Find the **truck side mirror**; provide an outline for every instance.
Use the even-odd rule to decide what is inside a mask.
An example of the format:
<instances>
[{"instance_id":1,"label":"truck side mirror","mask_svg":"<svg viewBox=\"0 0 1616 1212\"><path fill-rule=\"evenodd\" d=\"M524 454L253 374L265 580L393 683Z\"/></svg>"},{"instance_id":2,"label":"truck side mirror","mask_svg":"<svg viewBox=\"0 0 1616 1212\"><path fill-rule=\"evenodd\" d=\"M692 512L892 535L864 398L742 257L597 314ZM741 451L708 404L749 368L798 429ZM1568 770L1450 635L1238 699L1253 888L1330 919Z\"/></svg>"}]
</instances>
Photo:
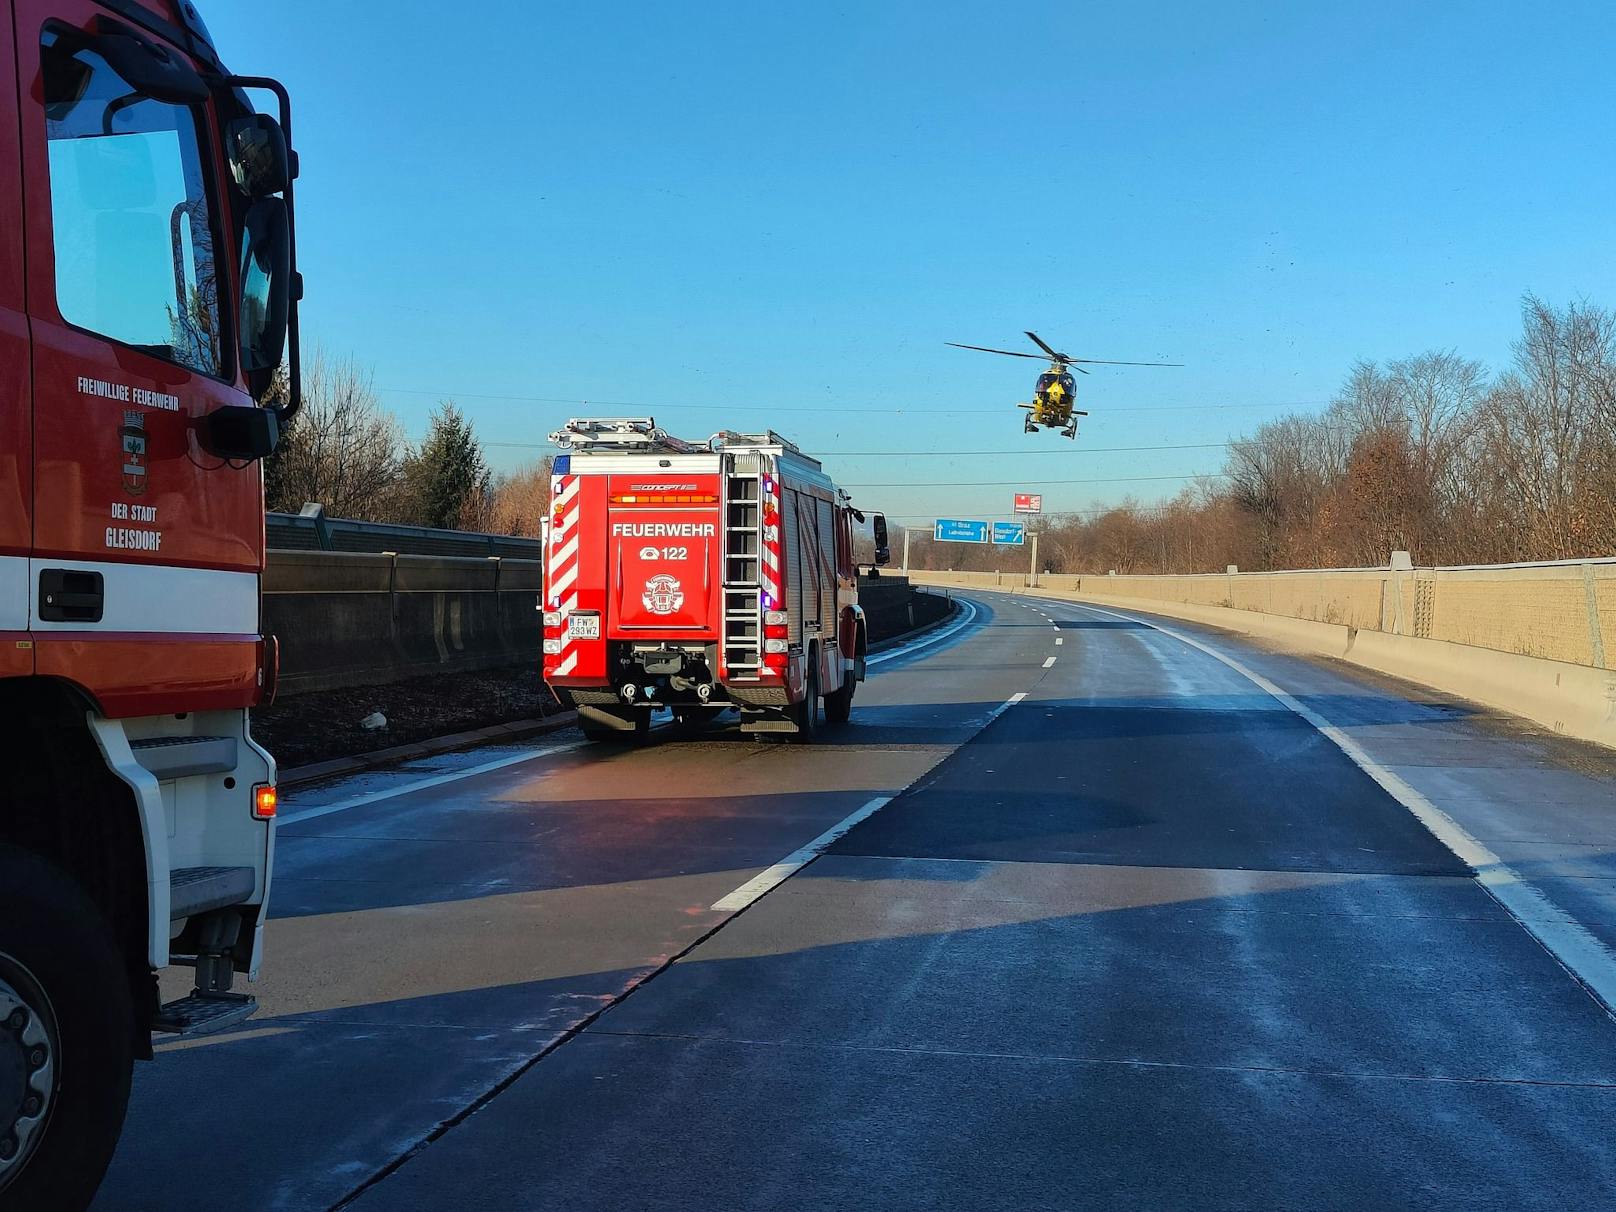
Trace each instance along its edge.
<instances>
[{"instance_id":1,"label":"truck side mirror","mask_svg":"<svg viewBox=\"0 0 1616 1212\"><path fill-rule=\"evenodd\" d=\"M890 563L891 555L887 523L884 514L875 512L872 516L872 525L875 547L875 563L879 566L884 566Z\"/></svg>"},{"instance_id":2,"label":"truck side mirror","mask_svg":"<svg viewBox=\"0 0 1616 1212\"><path fill-rule=\"evenodd\" d=\"M279 123L269 115L252 114L233 120L227 125L225 142L231 173L238 188L250 198L259 199L284 192L292 180L291 159L284 133Z\"/></svg>"},{"instance_id":3,"label":"truck side mirror","mask_svg":"<svg viewBox=\"0 0 1616 1212\"><path fill-rule=\"evenodd\" d=\"M241 272L242 292L240 316L241 361L253 397L262 400L268 391L285 350L291 306L291 243L289 217L283 199L265 196L251 204L244 223Z\"/></svg>"},{"instance_id":4,"label":"truck side mirror","mask_svg":"<svg viewBox=\"0 0 1616 1212\"><path fill-rule=\"evenodd\" d=\"M216 457L236 461L251 461L264 458L272 453L280 442L279 415L275 410L248 405L227 405L215 409L198 421L198 438L203 450Z\"/></svg>"}]
</instances>

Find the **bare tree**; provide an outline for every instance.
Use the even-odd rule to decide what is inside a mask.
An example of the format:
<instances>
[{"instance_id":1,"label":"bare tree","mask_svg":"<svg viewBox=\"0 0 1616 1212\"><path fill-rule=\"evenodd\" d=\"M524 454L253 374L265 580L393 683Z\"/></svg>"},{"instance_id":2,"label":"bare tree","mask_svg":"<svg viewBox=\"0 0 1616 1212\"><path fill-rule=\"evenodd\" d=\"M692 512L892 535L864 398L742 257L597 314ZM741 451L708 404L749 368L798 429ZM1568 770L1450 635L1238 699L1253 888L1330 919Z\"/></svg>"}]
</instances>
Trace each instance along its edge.
<instances>
[{"instance_id":1,"label":"bare tree","mask_svg":"<svg viewBox=\"0 0 1616 1212\"><path fill-rule=\"evenodd\" d=\"M397 487L404 449L401 427L395 417L381 406L369 373L349 357L334 358L319 350L304 373L302 406L272 460L265 482L268 508L296 513L306 501L320 502L330 515L365 520L395 520Z\"/></svg>"},{"instance_id":2,"label":"bare tree","mask_svg":"<svg viewBox=\"0 0 1616 1212\"><path fill-rule=\"evenodd\" d=\"M1616 553L1616 314L1582 301L1557 308L1529 294L1522 303L1522 336L1513 345L1514 367L1491 382L1482 364L1445 349L1383 363L1355 362L1325 413L1281 417L1230 445L1222 484L1208 480L1158 506L1123 505L1049 518L1041 537L1041 559L1056 572L1218 571L1224 567L1269 568L1381 564L1392 549L1407 549L1423 564L1570 558ZM995 553L958 547L928 553L954 567L992 567Z\"/></svg>"},{"instance_id":3,"label":"bare tree","mask_svg":"<svg viewBox=\"0 0 1616 1212\"><path fill-rule=\"evenodd\" d=\"M1515 368L1501 377L1486 400L1478 451L1484 462L1483 481L1502 506L1504 524L1514 527L1514 558L1566 558L1592 550L1610 551L1616 540L1611 491L1616 487L1616 315L1585 303L1574 303L1559 311L1530 294L1523 301L1523 335L1514 345Z\"/></svg>"},{"instance_id":4,"label":"bare tree","mask_svg":"<svg viewBox=\"0 0 1616 1212\"><path fill-rule=\"evenodd\" d=\"M535 464L496 478L491 493L488 528L496 533L533 537L541 537L541 523L550 505L551 458L545 457Z\"/></svg>"}]
</instances>

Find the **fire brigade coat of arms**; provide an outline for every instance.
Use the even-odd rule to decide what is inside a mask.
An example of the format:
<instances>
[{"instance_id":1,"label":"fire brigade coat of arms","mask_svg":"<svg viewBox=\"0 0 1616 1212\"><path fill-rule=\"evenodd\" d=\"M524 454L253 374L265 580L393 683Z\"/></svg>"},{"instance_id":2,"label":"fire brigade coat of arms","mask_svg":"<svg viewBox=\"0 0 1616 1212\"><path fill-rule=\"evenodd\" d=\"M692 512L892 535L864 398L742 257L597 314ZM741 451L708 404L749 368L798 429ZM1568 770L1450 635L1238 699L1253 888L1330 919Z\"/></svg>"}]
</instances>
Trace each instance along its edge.
<instances>
[{"instance_id":1,"label":"fire brigade coat of arms","mask_svg":"<svg viewBox=\"0 0 1616 1212\"><path fill-rule=\"evenodd\" d=\"M671 576L664 574L660 574L648 580L642 597L642 601L646 609L655 615L668 615L677 612L683 604L684 598L680 582Z\"/></svg>"}]
</instances>

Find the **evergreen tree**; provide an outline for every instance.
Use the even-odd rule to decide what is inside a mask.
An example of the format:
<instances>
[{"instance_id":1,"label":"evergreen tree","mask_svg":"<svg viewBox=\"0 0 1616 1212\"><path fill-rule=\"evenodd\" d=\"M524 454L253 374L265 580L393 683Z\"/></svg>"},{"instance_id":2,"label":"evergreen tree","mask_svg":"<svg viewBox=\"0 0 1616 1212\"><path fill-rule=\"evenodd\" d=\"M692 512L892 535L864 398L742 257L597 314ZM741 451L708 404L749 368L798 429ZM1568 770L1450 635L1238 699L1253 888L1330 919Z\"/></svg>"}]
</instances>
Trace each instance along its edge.
<instances>
[{"instance_id":1,"label":"evergreen tree","mask_svg":"<svg viewBox=\"0 0 1616 1212\"><path fill-rule=\"evenodd\" d=\"M454 403L445 401L433 412L425 441L406 461L405 477L410 508L418 524L441 528L458 528L479 525L487 508L491 476L471 423Z\"/></svg>"}]
</instances>

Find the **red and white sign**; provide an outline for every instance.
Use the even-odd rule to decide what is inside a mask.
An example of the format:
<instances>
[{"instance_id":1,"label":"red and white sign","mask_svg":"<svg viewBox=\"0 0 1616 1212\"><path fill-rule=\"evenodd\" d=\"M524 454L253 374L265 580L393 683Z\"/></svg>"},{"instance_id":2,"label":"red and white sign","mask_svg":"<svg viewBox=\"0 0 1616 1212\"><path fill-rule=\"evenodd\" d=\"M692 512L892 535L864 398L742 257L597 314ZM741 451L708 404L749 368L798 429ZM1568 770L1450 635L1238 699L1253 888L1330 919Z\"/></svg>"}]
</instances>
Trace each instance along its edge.
<instances>
[{"instance_id":1,"label":"red and white sign","mask_svg":"<svg viewBox=\"0 0 1616 1212\"><path fill-rule=\"evenodd\" d=\"M1042 494L1016 493L1014 497L1014 512L1020 514L1041 514L1042 508Z\"/></svg>"}]
</instances>

